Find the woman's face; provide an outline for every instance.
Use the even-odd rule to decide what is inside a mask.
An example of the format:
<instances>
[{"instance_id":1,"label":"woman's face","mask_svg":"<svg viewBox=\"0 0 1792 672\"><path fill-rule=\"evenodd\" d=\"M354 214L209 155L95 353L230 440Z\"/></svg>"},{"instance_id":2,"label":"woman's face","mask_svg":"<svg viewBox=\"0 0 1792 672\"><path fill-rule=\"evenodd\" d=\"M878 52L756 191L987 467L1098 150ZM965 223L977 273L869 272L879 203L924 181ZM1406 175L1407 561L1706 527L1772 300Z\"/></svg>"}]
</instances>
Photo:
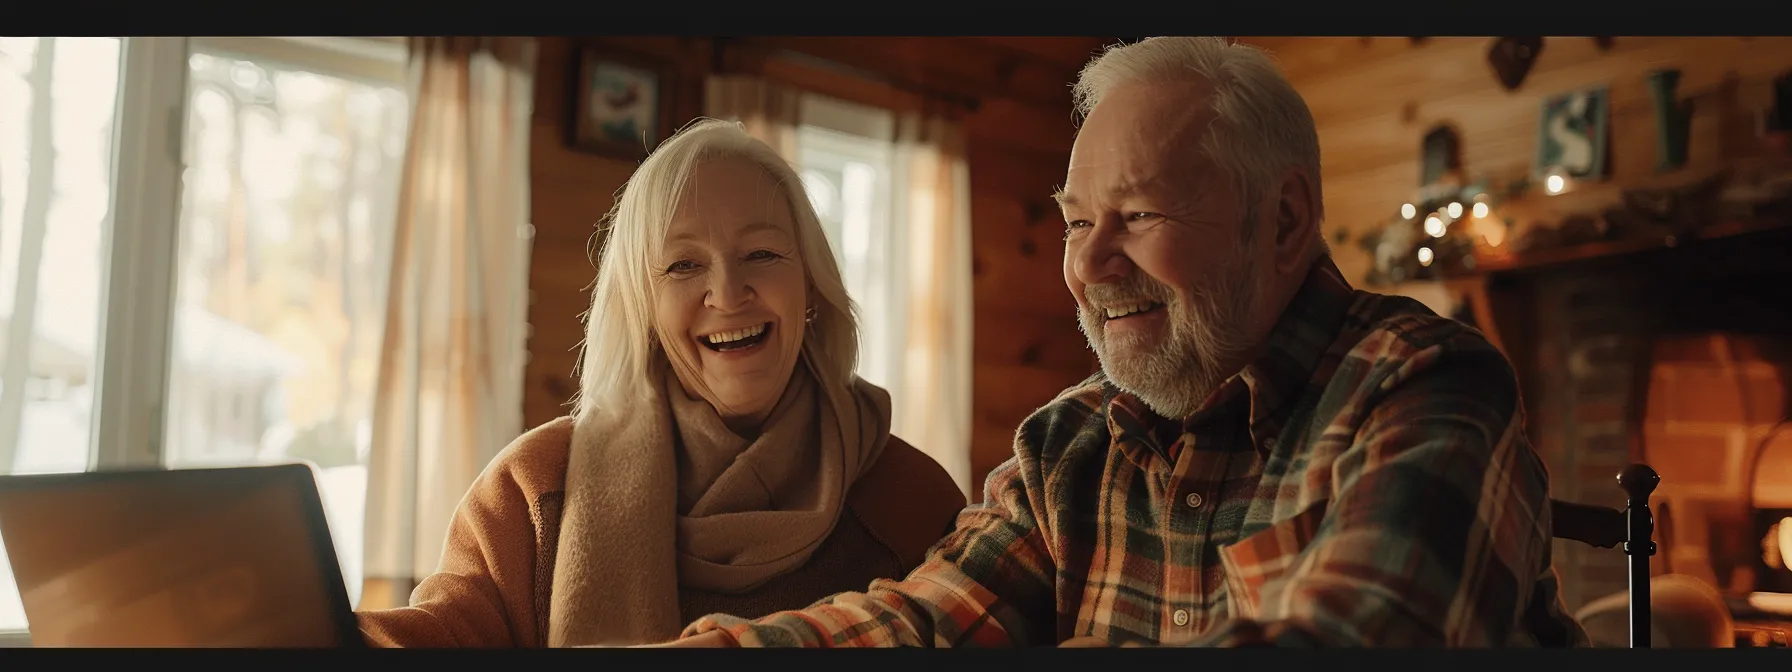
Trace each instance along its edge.
<instances>
[{"instance_id":1,"label":"woman's face","mask_svg":"<svg viewBox=\"0 0 1792 672\"><path fill-rule=\"evenodd\" d=\"M785 194L763 168L746 159L703 160L694 171L672 219L662 258L655 260L655 328L684 389L705 399L734 427L752 427L765 419L785 389L800 353L806 327L807 283L791 210Z\"/></svg>"}]
</instances>

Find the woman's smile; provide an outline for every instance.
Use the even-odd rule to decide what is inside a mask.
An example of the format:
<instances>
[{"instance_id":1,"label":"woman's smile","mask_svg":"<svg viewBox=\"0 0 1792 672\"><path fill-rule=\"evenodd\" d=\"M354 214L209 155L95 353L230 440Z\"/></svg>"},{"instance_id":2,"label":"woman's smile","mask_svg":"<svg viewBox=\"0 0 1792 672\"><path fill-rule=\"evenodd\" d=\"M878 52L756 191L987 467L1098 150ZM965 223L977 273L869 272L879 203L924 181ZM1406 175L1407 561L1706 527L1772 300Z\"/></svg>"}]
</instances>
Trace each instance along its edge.
<instances>
[{"instance_id":1,"label":"woman's smile","mask_svg":"<svg viewBox=\"0 0 1792 672\"><path fill-rule=\"evenodd\" d=\"M698 337L698 343L710 352L705 357L720 357L725 361L738 360L768 351L763 346L773 338L776 323L768 321L739 327L727 327L711 331Z\"/></svg>"}]
</instances>

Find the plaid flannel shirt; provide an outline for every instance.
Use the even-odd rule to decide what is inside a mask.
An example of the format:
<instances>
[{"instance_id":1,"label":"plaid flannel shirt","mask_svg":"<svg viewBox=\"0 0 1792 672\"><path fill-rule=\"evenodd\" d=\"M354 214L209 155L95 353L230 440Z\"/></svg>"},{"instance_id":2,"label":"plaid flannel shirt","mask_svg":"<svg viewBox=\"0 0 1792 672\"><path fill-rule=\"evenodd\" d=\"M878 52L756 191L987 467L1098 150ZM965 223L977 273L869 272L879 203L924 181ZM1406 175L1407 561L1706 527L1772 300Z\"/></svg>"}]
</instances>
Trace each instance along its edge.
<instances>
[{"instance_id":1,"label":"plaid flannel shirt","mask_svg":"<svg viewBox=\"0 0 1792 672\"><path fill-rule=\"evenodd\" d=\"M1560 646L1585 644L1585 633L1563 611L1552 559L1547 472L1525 437L1517 384L1509 363L1479 332L1408 299L1353 291L1328 257L1319 261L1272 332L1262 353L1190 419L1163 421L1099 373L1032 414L1015 433L1015 456L987 475L985 500L962 511L955 528L906 579L877 581L865 592L831 596L803 610L782 612L754 621L713 614L688 626L685 637L720 629L740 646L1039 646L1087 636L1115 644L1222 646Z\"/></svg>"}]
</instances>

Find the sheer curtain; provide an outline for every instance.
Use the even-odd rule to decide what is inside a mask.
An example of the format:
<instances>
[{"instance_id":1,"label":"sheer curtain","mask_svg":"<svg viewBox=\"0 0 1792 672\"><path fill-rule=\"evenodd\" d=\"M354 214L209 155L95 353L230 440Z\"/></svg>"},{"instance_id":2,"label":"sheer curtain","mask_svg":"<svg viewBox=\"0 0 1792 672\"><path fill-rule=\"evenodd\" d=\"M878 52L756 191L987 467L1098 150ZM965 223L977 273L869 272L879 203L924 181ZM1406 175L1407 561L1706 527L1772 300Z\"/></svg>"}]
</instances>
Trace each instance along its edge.
<instances>
[{"instance_id":1,"label":"sheer curtain","mask_svg":"<svg viewBox=\"0 0 1792 672\"><path fill-rule=\"evenodd\" d=\"M536 46L532 38L426 37L409 41L414 107L393 247L393 265L374 409L367 502L365 583L360 608L404 605L416 582L435 570L451 515L473 480L496 453L521 432L522 370L525 362L528 265L531 240L528 155Z\"/></svg>"},{"instance_id":2,"label":"sheer curtain","mask_svg":"<svg viewBox=\"0 0 1792 672\"><path fill-rule=\"evenodd\" d=\"M936 458L968 496L971 491L972 319L971 193L963 127L956 121L937 114L909 113L899 117L895 142L897 151L896 221L899 233L906 229L907 263L905 285L907 317L900 344L900 384L893 391L893 432Z\"/></svg>"},{"instance_id":3,"label":"sheer curtain","mask_svg":"<svg viewBox=\"0 0 1792 672\"><path fill-rule=\"evenodd\" d=\"M893 433L930 455L948 471L968 497L971 490L970 435L971 414L972 316L969 173L964 156L965 137L961 124L944 115L922 112L897 114L894 137L860 139L888 144L892 159L887 171L889 237L876 236L894 243L883 248L893 263L880 265L891 275L878 283L894 286L886 302L855 295L862 313L879 312L888 317L878 323L898 325L891 334L861 334L861 350L880 348L893 354L886 385L892 395ZM772 146L801 169L803 131L815 122L802 117L804 94L749 75L715 75L706 84L705 116L741 121L750 133Z\"/></svg>"}]
</instances>

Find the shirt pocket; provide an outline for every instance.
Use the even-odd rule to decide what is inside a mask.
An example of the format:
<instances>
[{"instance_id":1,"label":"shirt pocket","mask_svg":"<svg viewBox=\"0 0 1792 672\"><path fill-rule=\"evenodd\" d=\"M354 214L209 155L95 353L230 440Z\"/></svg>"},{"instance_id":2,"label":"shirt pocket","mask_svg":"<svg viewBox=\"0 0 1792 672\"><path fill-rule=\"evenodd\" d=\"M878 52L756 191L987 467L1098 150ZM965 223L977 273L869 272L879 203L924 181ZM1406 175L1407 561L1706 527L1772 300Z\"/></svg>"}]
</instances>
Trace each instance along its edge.
<instances>
[{"instance_id":1,"label":"shirt pocket","mask_svg":"<svg viewBox=\"0 0 1792 672\"><path fill-rule=\"evenodd\" d=\"M1321 500L1292 516L1244 538L1238 542L1220 549L1220 560L1225 573L1233 618L1249 618L1259 616L1262 587L1283 576L1290 570L1315 537L1328 509L1329 500Z\"/></svg>"}]
</instances>

